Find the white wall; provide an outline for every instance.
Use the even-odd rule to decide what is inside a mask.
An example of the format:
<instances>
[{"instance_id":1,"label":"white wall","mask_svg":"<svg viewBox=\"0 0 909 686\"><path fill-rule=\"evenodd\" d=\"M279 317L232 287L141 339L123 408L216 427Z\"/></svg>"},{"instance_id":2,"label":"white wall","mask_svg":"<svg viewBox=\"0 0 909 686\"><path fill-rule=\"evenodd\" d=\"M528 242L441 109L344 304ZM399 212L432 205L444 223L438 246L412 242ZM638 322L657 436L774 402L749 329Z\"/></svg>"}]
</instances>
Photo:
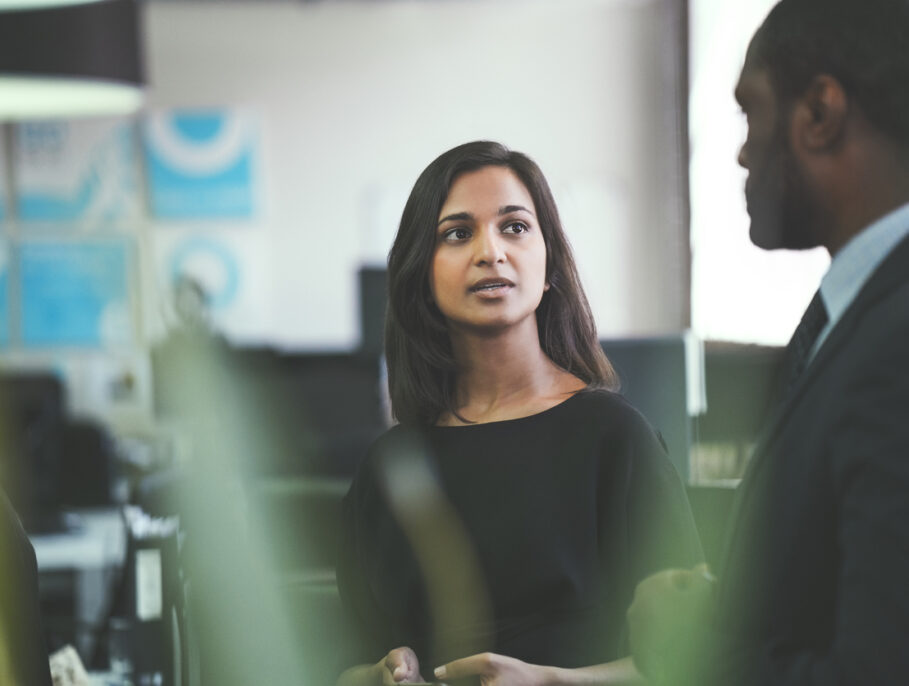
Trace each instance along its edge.
<instances>
[{"instance_id":1,"label":"white wall","mask_svg":"<svg viewBox=\"0 0 909 686\"><path fill-rule=\"evenodd\" d=\"M764 251L752 245L748 236L749 221L744 202L745 171L735 161L748 129L733 94L751 37L777 0L749 0L732 4L723 0L691 0L691 230L692 256L692 328L703 339L782 345L787 343L830 261L823 247L808 252Z\"/></svg>"},{"instance_id":2,"label":"white wall","mask_svg":"<svg viewBox=\"0 0 909 686\"><path fill-rule=\"evenodd\" d=\"M494 138L537 159L555 189L603 335L667 333L688 325L688 242L679 175L677 114L671 34L663 0L490 1L285 3L269 2L211 3L189 1L145 4L151 107L249 105L261 116L264 213L253 225L215 227L253 257L246 278L253 303L242 320L224 323L231 337L244 341L265 340L292 348L345 348L359 340L355 273L360 263L382 261L408 191L419 172L436 156L451 146L476 138ZM194 227L153 227L155 233L177 235Z\"/></svg>"}]
</instances>

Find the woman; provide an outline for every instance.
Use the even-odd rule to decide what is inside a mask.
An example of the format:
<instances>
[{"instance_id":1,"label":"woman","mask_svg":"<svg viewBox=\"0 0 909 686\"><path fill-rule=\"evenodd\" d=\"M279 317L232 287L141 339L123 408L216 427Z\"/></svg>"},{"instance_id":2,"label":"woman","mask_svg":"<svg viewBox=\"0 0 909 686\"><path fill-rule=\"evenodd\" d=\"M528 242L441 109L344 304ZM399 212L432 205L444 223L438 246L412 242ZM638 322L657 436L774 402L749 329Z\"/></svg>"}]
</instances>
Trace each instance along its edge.
<instances>
[{"instance_id":1,"label":"woman","mask_svg":"<svg viewBox=\"0 0 909 686\"><path fill-rule=\"evenodd\" d=\"M386 351L392 411L400 423L378 439L359 469L345 501L345 538L338 567L339 590L370 644L369 664L347 670L338 684L387 684L474 676L489 684L597 683L633 679L634 669L623 657L624 615L638 580L664 567L689 566L700 559L700 549L682 485L655 434L640 414L615 393L617 378L599 345L594 324L548 184L534 161L497 143L481 141L461 145L439 156L419 177L405 207L388 263L389 301L386 325ZM401 468L401 454L419 456Z\"/></svg>"}]
</instances>

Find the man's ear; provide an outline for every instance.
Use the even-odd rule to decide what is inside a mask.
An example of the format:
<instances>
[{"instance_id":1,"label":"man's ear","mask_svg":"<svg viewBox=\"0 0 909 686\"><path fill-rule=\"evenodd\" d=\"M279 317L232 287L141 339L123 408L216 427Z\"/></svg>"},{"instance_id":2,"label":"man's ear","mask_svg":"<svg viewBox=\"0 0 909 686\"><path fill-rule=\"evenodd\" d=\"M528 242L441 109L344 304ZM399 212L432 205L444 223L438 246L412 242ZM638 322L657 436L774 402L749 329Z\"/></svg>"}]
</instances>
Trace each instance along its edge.
<instances>
[{"instance_id":1,"label":"man's ear","mask_svg":"<svg viewBox=\"0 0 909 686\"><path fill-rule=\"evenodd\" d=\"M832 149L840 143L845 133L849 105L846 93L841 83L830 75L823 74L814 77L803 95L797 100L791 121L793 128L793 142L807 152L821 152Z\"/></svg>"}]
</instances>

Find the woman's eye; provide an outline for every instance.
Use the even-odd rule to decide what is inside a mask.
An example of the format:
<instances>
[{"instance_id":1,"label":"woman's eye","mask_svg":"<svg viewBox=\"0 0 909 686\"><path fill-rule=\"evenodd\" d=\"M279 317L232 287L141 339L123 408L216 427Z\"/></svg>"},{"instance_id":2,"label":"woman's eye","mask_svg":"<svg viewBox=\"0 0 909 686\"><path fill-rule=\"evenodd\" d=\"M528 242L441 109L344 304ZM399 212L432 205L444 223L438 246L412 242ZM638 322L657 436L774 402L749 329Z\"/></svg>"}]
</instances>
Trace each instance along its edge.
<instances>
[{"instance_id":1,"label":"woman's eye","mask_svg":"<svg viewBox=\"0 0 909 686\"><path fill-rule=\"evenodd\" d=\"M443 239L450 242L455 242L464 240L470 236L469 231L464 228L453 228L443 232Z\"/></svg>"},{"instance_id":2,"label":"woman's eye","mask_svg":"<svg viewBox=\"0 0 909 686\"><path fill-rule=\"evenodd\" d=\"M518 234L527 232L529 230L527 225L521 222L513 222L504 228L503 232L509 233Z\"/></svg>"}]
</instances>

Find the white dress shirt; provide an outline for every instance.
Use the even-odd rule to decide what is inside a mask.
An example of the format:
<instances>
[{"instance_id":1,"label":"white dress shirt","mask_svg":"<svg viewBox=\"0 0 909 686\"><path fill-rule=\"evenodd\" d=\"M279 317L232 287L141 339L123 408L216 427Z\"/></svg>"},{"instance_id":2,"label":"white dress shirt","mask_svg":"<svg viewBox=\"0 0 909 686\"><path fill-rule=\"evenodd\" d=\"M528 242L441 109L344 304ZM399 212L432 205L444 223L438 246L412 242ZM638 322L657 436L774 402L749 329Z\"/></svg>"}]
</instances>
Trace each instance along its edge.
<instances>
[{"instance_id":1,"label":"white dress shirt","mask_svg":"<svg viewBox=\"0 0 909 686\"><path fill-rule=\"evenodd\" d=\"M812 350L814 355L876 269L892 251L909 233L909 202L878 219L847 242L834 257L820 285L820 291L828 316L828 322L819 335Z\"/></svg>"}]
</instances>

